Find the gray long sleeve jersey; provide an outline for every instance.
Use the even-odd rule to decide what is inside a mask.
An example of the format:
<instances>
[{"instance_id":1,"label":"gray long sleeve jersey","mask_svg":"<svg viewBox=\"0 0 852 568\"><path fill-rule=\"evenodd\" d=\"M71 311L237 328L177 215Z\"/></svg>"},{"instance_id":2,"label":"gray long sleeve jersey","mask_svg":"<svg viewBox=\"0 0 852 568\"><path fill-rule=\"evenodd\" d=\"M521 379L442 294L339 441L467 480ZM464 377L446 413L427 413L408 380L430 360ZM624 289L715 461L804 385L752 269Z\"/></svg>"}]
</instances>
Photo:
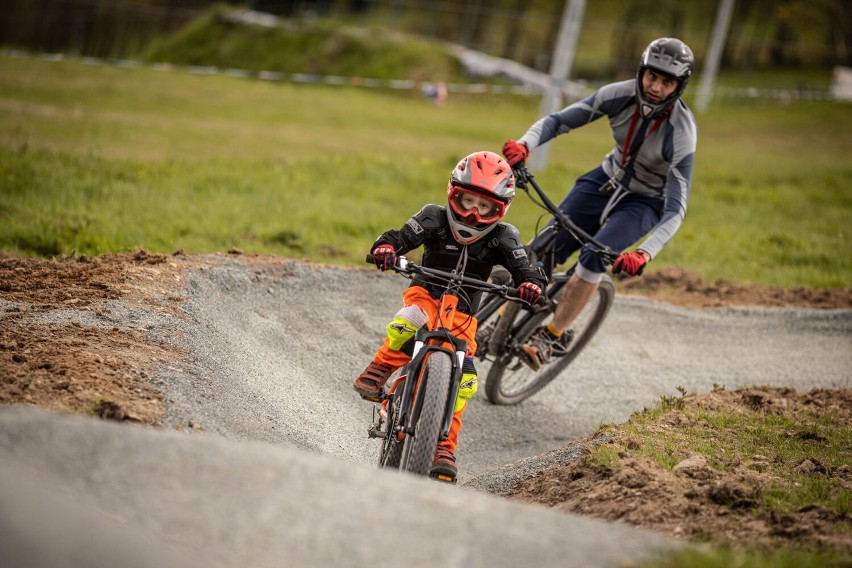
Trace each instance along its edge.
<instances>
[{"instance_id":1,"label":"gray long sleeve jersey","mask_svg":"<svg viewBox=\"0 0 852 568\"><path fill-rule=\"evenodd\" d=\"M649 196L662 195L665 200L664 210L659 222L650 232L640 247L654 258L680 229L687 208L697 139L697 126L691 111L680 99L675 103L668 117L658 123L658 119L649 119L647 127L648 135L633 158L630 166L623 171L624 148L637 107L635 96L636 79L605 85L588 97L537 121L519 140L532 150L557 136L571 131L604 116L608 117L616 146L604 157L602 164L604 171L631 192ZM642 118L636 118L634 128L634 139L641 128Z\"/></svg>"}]
</instances>

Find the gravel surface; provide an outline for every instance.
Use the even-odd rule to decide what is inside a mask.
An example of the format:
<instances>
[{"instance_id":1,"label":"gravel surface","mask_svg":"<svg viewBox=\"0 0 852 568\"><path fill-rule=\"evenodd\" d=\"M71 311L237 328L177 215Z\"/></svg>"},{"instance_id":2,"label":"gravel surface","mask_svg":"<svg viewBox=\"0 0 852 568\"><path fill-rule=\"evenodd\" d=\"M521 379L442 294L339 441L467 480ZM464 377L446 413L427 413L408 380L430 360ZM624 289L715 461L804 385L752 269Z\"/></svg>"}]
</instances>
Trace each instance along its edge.
<instances>
[{"instance_id":1,"label":"gravel surface","mask_svg":"<svg viewBox=\"0 0 852 568\"><path fill-rule=\"evenodd\" d=\"M176 425L193 421L207 430L229 437L289 444L356 462L375 463L379 443L366 437L372 405L359 399L349 384L369 361L382 339L384 326L399 307L400 294L407 282L401 277L369 270L322 267L295 262L274 266L260 266L235 258L191 275L185 309L190 318L181 324L194 366L177 370L162 379L173 402L169 419ZM729 308L691 309L630 297L619 297L597 338L560 379L528 401L513 407L489 405L483 393L474 398L465 416L458 455L462 482L523 459L538 456L594 431L601 423L625 421L633 411L656 404L662 396L678 395L677 386L692 392L705 392L720 384L728 388L765 384L800 388L849 386L852 366L852 312L845 310Z\"/></svg>"}]
</instances>

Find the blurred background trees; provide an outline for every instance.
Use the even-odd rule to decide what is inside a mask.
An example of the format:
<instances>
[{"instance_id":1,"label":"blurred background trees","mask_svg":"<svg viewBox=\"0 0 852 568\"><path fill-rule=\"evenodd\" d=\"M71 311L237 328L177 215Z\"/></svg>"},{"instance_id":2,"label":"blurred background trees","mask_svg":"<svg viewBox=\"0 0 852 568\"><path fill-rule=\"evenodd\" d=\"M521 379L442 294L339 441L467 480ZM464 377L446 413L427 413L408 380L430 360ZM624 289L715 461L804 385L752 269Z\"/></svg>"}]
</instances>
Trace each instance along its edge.
<instances>
[{"instance_id":1,"label":"blurred background trees","mask_svg":"<svg viewBox=\"0 0 852 568\"><path fill-rule=\"evenodd\" d=\"M508 58L547 72L565 0L331 0L250 0L229 5L235 9L250 9L268 12L295 22L324 20L376 30L392 30L469 47L495 56ZM131 58L156 38L163 37L208 12L217 3L210 0L7 0L0 24L0 46L51 53L61 52L100 57ZM852 64L852 27L850 3L844 0L737 0L722 64L725 69L800 68L824 68ZM573 75L596 81L632 75L637 57L650 39L664 35L682 37L693 49L700 62L709 40L718 0L596 0L587 6Z\"/></svg>"}]
</instances>

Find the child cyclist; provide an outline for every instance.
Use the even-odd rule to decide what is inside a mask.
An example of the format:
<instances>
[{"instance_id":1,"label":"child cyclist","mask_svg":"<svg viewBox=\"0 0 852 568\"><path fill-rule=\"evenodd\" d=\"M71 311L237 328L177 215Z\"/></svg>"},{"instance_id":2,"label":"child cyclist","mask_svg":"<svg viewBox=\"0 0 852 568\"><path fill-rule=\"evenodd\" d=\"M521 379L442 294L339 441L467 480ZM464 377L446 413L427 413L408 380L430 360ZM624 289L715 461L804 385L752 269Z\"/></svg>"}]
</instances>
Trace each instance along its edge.
<instances>
[{"instance_id":1,"label":"child cyclist","mask_svg":"<svg viewBox=\"0 0 852 568\"><path fill-rule=\"evenodd\" d=\"M399 255L423 246L423 266L459 272L486 281L495 265L502 265L510 272L523 300L533 303L537 301L546 282L542 272L531 265L516 228L502 221L515 194L515 182L512 170L504 158L492 152L480 151L463 158L453 170L447 186L447 205L428 204L415 214L400 229L386 231L373 243L372 252L376 266L383 271L393 267ZM367 368L355 379L354 388L364 399L377 401L382 388L392 373L411 359L414 335L419 328L435 321L443 287L417 275L403 294L403 306L386 328L387 336ZM457 474L455 451L467 401L478 391L477 376L473 361L477 323L474 317L481 297L481 291L466 290L467 294L461 294L453 327L455 335L468 341L469 350L463 364L460 389L448 438L437 445L430 474L455 478Z\"/></svg>"}]
</instances>

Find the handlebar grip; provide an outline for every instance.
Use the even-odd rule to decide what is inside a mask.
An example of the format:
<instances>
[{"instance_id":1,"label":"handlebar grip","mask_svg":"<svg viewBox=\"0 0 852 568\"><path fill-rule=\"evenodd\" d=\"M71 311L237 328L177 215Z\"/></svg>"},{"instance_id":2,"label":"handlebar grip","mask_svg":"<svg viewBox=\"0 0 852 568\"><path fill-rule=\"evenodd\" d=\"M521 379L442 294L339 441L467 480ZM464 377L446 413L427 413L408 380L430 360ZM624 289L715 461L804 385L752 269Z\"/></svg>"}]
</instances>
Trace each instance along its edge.
<instances>
[{"instance_id":1,"label":"handlebar grip","mask_svg":"<svg viewBox=\"0 0 852 568\"><path fill-rule=\"evenodd\" d=\"M397 271L406 272L410 272L412 268L411 264L404 255L398 255L396 258L396 263L392 268ZM365 262L371 264L375 264L375 257L372 253L368 253L365 258Z\"/></svg>"},{"instance_id":2,"label":"handlebar grip","mask_svg":"<svg viewBox=\"0 0 852 568\"><path fill-rule=\"evenodd\" d=\"M506 295L508 298L520 300L520 296L517 288L513 288L508 291ZM544 293L542 293L537 300L533 305L542 305L548 301ZM522 302L528 304L528 302Z\"/></svg>"}]
</instances>

